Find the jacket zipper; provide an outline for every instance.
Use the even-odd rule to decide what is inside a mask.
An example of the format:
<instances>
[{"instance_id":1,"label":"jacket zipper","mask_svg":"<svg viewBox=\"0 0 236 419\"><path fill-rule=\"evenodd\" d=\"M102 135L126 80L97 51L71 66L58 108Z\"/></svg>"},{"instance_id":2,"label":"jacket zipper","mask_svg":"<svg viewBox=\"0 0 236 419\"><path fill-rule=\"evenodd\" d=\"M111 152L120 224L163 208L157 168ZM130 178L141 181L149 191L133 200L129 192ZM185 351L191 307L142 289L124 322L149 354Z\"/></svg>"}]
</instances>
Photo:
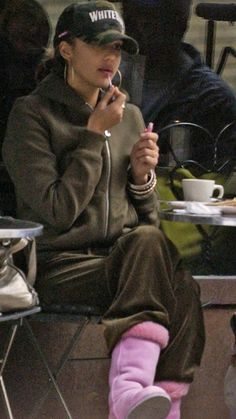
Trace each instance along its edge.
<instances>
[{"instance_id":1,"label":"jacket zipper","mask_svg":"<svg viewBox=\"0 0 236 419\"><path fill-rule=\"evenodd\" d=\"M107 135L105 142L106 151L108 159L107 160L108 167L106 181L106 187L105 206L105 219L104 234L105 238L106 238L108 234L109 212L110 214L110 196L109 191L110 187L111 169L111 158L110 149L108 141L108 137Z\"/></svg>"},{"instance_id":2,"label":"jacket zipper","mask_svg":"<svg viewBox=\"0 0 236 419\"><path fill-rule=\"evenodd\" d=\"M108 167L106 181L106 186L105 205L105 220L104 233L104 237L106 238L108 234L108 230L109 218L110 208L109 189L110 185L111 169L111 159L110 148L108 143L108 139L112 136L109 130L106 130L104 134L105 134L105 146L108 159L107 158ZM93 111L94 109L90 104L86 102L86 105Z\"/></svg>"}]
</instances>

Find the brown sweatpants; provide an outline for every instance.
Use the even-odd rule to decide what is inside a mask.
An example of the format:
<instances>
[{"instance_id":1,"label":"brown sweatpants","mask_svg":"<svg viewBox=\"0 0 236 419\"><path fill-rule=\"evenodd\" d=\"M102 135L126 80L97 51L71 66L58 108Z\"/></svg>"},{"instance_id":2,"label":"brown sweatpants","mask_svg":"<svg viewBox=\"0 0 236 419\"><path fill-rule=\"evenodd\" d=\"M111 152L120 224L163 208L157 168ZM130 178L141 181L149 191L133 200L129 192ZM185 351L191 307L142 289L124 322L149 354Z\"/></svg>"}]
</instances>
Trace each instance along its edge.
<instances>
[{"instance_id":1,"label":"brown sweatpants","mask_svg":"<svg viewBox=\"0 0 236 419\"><path fill-rule=\"evenodd\" d=\"M79 303L100 306L104 312L103 321L105 325L105 336L110 352L126 330L139 322L148 321L156 322L164 326L169 330L170 338L167 348L162 351L156 374L158 380L192 381L195 368L200 362L204 346L204 330L202 313L199 295L199 287L192 277L184 268L176 248L163 234L158 228L151 226L140 226L119 238L113 247L108 250L89 250L83 253L65 251L54 256L39 267L39 273L36 285L41 301L48 303Z\"/></svg>"}]
</instances>

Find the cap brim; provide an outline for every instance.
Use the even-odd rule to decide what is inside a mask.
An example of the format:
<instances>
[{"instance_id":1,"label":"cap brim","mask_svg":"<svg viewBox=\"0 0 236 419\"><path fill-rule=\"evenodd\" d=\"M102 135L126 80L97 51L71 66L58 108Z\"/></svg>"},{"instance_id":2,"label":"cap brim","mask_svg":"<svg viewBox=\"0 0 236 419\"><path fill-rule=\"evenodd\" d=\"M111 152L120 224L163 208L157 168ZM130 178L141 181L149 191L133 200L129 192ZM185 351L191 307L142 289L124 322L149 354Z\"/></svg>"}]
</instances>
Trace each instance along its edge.
<instances>
[{"instance_id":1,"label":"cap brim","mask_svg":"<svg viewBox=\"0 0 236 419\"><path fill-rule=\"evenodd\" d=\"M95 39L92 40L96 41L99 45L104 45L110 43L111 43L117 40L121 40L123 41L122 48L124 50L130 54L133 55L137 55L139 51L139 46L136 40L131 37L130 37L117 31L112 30L108 30L104 32L103 32L98 35L97 35Z\"/></svg>"}]
</instances>

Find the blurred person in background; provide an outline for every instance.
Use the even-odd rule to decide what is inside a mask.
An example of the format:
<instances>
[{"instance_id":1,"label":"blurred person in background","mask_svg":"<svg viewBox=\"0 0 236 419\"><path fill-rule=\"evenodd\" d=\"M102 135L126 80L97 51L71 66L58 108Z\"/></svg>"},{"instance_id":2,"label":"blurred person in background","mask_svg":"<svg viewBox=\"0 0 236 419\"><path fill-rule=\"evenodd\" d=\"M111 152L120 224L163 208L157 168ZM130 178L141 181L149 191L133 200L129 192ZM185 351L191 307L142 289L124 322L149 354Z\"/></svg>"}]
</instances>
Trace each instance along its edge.
<instances>
[{"instance_id":1,"label":"blurred person in background","mask_svg":"<svg viewBox=\"0 0 236 419\"><path fill-rule=\"evenodd\" d=\"M159 136L160 157L159 166L169 166L169 171L176 164L169 152L166 140L171 144L175 153L181 162L188 159L194 160L204 166L199 173L192 171L194 177L210 170L212 176L224 184L225 194L231 197L236 195L236 186L234 170L236 151L236 96L226 82L203 62L199 52L194 46L184 42L184 37L188 27L191 11L192 0L122 0L122 8L127 34L134 37L139 43L139 55L131 57L124 53L121 66L122 80L122 87L128 92L131 102L139 106L146 124L153 122L155 132L177 121L197 124L207 130L210 135L199 129L171 130ZM181 254L190 264L192 273L200 274L212 271L212 267L202 264L202 253L206 252L205 246L209 244L195 225L167 222L161 221L161 227L168 237L174 242ZM231 244L235 239L236 230L220 227L212 233L211 262L215 272L219 274L234 274L236 266L236 255L231 250ZM161 184L160 172L157 186L161 199L166 200L177 199L170 186L169 176L167 172L163 176ZM218 135L227 124L232 124L224 133L218 143L216 153L215 142ZM217 169L223 167L218 178Z\"/></svg>"},{"instance_id":2,"label":"blurred person in background","mask_svg":"<svg viewBox=\"0 0 236 419\"><path fill-rule=\"evenodd\" d=\"M175 121L195 123L207 129L214 139L226 125L236 120L236 97L231 88L216 73L203 63L199 51L193 46L183 41L189 22L192 0L123 0L122 5L125 24L127 33L138 41L140 48L140 54L137 58L124 55L121 68L123 79L122 85L129 94L131 102L139 106L142 112L145 122L153 121L155 131ZM219 160L228 156L236 155L235 126L233 133L225 138L219 146ZM203 163L206 156L203 152L201 157Z\"/></svg>"},{"instance_id":3,"label":"blurred person in background","mask_svg":"<svg viewBox=\"0 0 236 419\"><path fill-rule=\"evenodd\" d=\"M2 144L5 133L8 116L14 102L17 97L29 94L36 86L35 72L40 61L49 42L51 27L48 15L42 6L35 0L6 0L2 6L0 25L0 54L1 58L0 77L0 140Z\"/></svg>"}]
</instances>

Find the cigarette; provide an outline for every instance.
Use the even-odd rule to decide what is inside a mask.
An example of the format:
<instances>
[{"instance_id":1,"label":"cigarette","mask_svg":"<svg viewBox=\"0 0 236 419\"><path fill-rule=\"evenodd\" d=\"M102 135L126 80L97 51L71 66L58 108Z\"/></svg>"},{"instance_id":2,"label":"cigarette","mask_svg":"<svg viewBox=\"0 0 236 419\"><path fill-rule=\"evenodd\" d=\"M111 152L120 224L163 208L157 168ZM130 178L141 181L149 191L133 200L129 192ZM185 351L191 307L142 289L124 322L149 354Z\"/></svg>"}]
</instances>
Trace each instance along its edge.
<instances>
[{"instance_id":1,"label":"cigarette","mask_svg":"<svg viewBox=\"0 0 236 419\"><path fill-rule=\"evenodd\" d=\"M153 122L150 122L147 127L147 132L152 132L153 130L153 126L154 126Z\"/></svg>"}]
</instances>

